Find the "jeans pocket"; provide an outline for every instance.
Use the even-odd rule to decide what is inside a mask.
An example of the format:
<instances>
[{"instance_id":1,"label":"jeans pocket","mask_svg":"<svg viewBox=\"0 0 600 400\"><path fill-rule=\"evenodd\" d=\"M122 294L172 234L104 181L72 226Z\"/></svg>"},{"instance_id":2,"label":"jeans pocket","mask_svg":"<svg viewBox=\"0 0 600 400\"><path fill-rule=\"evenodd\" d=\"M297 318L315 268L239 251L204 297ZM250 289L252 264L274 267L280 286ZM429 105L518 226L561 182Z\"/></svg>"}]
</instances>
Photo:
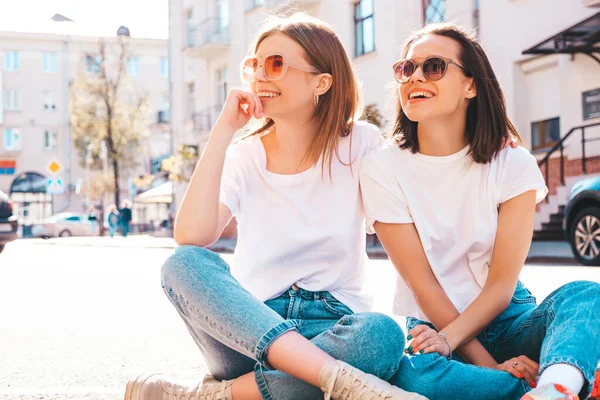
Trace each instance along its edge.
<instances>
[{"instance_id":1,"label":"jeans pocket","mask_svg":"<svg viewBox=\"0 0 600 400\"><path fill-rule=\"evenodd\" d=\"M326 310L331 313L337 316L341 316L354 314L352 310L347 306L343 303L338 300L332 295L321 297L321 301Z\"/></svg>"},{"instance_id":2,"label":"jeans pocket","mask_svg":"<svg viewBox=\"0 0 600 400\"><path fill-rule=\"evenodd\" d=\"M523 285L521 281L518 281L515 291L511 300L512 303L521 304L532 303L536 304L536 299L528 289Z\"/></svg>"}]
</instances>

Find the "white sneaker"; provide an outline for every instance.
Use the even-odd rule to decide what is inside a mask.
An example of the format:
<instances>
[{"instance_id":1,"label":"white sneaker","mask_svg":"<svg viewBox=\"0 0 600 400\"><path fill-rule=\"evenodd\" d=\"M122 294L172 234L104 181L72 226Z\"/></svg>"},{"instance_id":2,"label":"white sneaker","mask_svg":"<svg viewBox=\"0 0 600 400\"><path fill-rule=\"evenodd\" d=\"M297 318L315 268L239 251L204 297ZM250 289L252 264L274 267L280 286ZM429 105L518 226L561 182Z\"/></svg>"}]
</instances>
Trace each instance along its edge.
<instances>
[{"instance_id":1,"label":"white sneaker","mask_svg":"<svg viewBox=\"0 0 600 400\"><path fill-rule=\"evenodd\" d=\"M133 380L128 381L124 400L224 400L232 400L232 391L231 386L233 381L225 381L219 382L210 375L204 376L200 375L185 377L180 377L159 373L146 373Z\"/></svg>"},{"instance_id":2,"label":"white sneaker","mask_svg":"<svg viewBox=\"0 0 600 400\"><path fill-rule=\"evenodd\" d=\"M407 392L384 381L371 374L367 374L341 361L336 361L325 364L319 374L319 381L321 385L321 389L325 392L325 400L333 399L336 400L427 400L427 398L415 393Z\"/></svg>"}]
</instances>

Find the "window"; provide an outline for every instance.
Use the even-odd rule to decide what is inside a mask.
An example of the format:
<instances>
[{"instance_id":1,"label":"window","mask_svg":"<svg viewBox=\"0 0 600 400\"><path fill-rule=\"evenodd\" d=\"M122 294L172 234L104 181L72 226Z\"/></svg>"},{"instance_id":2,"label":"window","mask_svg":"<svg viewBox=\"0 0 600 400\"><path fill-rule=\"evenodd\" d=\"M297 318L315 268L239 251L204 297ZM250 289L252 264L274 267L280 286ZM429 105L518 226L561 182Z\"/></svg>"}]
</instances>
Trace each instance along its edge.
<instances>
[{"instance_id":1,"label":"window","mask_svg":"<svg viewBox=\"0 0 600 400\"><path fill-rule=\"evenodd\" d=\"M193 118L196 110L195 99L195 87L194 83L189 83L191 84L188 84L188 114L190 118Z\"/></svg>"},{"instance_id":2,"label":"window","mask_svg":"<svg viewBox=\"0 0 600 400\"><path fill-rule=\"evenodd\" d=\"M9 51L5 53L5 70L8 71L18 71L20 67L19 57L19 53L16 51Z\"/></svg>"},{"instance_id":3,"label":"window","mask_svg":"<svg viewBox=\"0 0 600 400\"><path fill-rule=\"evenodd\" d=\"M21 92L13 90L4 90L4 109L8 111L19 111L21 108Z\"/></svg>"},{"instance_id":4,"label":"window","mask_svg":"<svg viewBox=\"0 0 600 400\"><path fill-rule=\"evenodd\" d=\"M160 60L160 73L162 77L168 77L169 73L169 62L168 58L164 57L163 56Z\"/></svg>"},{"instance_id":5,"label":"window","mask_svg":"<svg viewBox=\"0 0 600 400\"><path fill-rule=\"evenodd\" d=\"M445 21L445 0L422 0L423 20L423 24L426 25L432 23L436 23Z\"/></svg>"},{"instance_id":6,"label":"window","mask_svg":"<svg viewBox=\"0 0 600 400\"><path fill-rule=\"evenodd\" d=\"M100 71L100 61L98 56L93 56L87 55L86 58L86 71L89 73L98 74Z\"/></svg>"},{"instance_id":7,"label":"window","mask_svg":"<svg viewBox=\"0 0 600 400\"><path fill-rule=\"evenodd\" d=\"M15 151L21 150L21 137L20 132L16 129L6 128L4 132L4 147L6 150Z\"/></svg>"},{"instance_id":8,"label":"window","mask_svg":"<svg viewBox=\"0 0 600 400\"><path fill-rule=\"evenodd\" d=\"M53 92L44 92L43 95L43 101L44 105L43 106L45 111L56 111L56 103L55 96Z\"/></svg>"},{"instance_id":9,"label":"window","mask_svg":"<svg viewBox=\"0 0 600 400\"><path fill-rule=\"evenodd\" d=\"M374 35L374 0L362 0L355 4L355 23L356 57L366 54L375 50Z\"/></svg>"},{"instance_id":10,"label":"window","mask_svg":"<svg viewBox=\"0 0 600 400\"><path fill-rule=\"evenodd\" d=\"M46 52L43 56L43 71L47 73L55 73L57 69L57 61L56 54L54 53L50 53Z\"/></svg>"},{"instance_id":11,"label":"window","mask_svg":"<svg viewBox=\"0 0 600 400\"><path fill-rule=\"evenodd\" d=\"M532 150L543 149L551 147L559 141L561 137L560 132L560 118L554 118L542 121L531 123L532 133Z\"/></svg>"},{"instance_id":12,"label":"window","mask_svg":"<svg viewBox=\"0 0 600 400\"><path fill-rule=\"evenodd\" d=\"M66 218L66 221L73 222L80 222L80 217L78 216L70 216Z\"/></svg>"},{"instance_id":13,"label":"window","mask_svg":"<svg viewBox=\"0 0 600 400\"><path fill-rule=\"evenodd\" d=\"M264 4L264 0L248 0L247 6L247 10L250 10L260 6L263 6Z\"/></svg>"},{"instance_id":14,"label":"window","mask_svg":"<svg viewBox=\"0 0 600 400\"><path fill-rule=\"evenodd\" d=\"M218 33L227 33L229 24L229 13L228 0L218 0L217 7Z\"/></svg>"},{"instance_id":15,"label":"window","mask_svg":"<svg viewBox=\"0 0 600 400\"><path fill-rule=\"evenodd\" d=\"M193 9L191 9L187 11L186 19L187 27L187 37L188 47L193 47L195 44L195 28L193 20Z\"/></svg>"},{"instance_id":16,"label":"window","mask_svg":"<svg viewBox=\"0 0 600 400\"><path fill-rule=\"evenodd\" d=\"M46 130L44 133L44 148L48 150L55 150L57 147L57 133L56 131L52 131Z\"/></svg>"},{"instance_id":17,"label":"window","mask_svg":"<svg viewBox=\"0 0 600 400\"><path fill-rule=\"evenodd\" d=\"M224 104L227 97L228 92L227 73L227 67L224 67L216 71L217 91L217 104L221 109Z\"/></svg>"},{"instance_id":18,"label":"window","mask_svg":"<svg viewBox=\"0 0 600 400\"><path fill-rule=\"evenodd\" d=\"M126 68L129 75L134 76L138 76L140 71L139 58L137 57L129 57L126 64Z\"/></svg>"}]
</instances>

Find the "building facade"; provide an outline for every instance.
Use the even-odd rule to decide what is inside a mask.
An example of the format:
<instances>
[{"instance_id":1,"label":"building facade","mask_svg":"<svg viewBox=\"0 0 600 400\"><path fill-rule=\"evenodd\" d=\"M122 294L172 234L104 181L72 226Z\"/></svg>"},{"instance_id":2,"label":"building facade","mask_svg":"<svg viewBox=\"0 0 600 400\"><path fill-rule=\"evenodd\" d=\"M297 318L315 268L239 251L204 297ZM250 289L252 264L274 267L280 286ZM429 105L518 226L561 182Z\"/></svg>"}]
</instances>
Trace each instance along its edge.
<instances>
[{"instance_id":1,"label":"building facade","mask_svg":"<svg viewBox=\"0 0 600 400\"><path fill-rule=\"evenodd\" d=\"M364 104L376 108L382 116L386 130L394 120L394 106L392 64L398 59L403 42L412 31L430 22L451 21L475 30L492 63L506 96L509 115L523 137L525 144L540 161L549 159L540 165L545 175L548 164L548 184L551 190L549 201L537 208L536 228L540 229L566 200L571 184L584 173L581 169L583 153L591 160L585 174L595 174L593 159L600 156L600 144L591 142L582 151L580 126L588 137L600 137L600 113L600 60L592 53L600 51L596 44L600 27L600 0L561 0L553 2L550 8L546 0L502 0L481 2L477 0L414 0L406 1L384 0L170 0L170 23L172 80L173 132L176 143L198 146L201 151L230 88L240 86L239 63L248 52L256 30L269 14L281 12L291 6L327 21L339 34L356 70L362 85ZM563 145L563 161L558 151L548 154L568 134ZM176 190L176 201L180 202L186 185L180 184ZM560 163L572 179L560 179Z\"/></svg>"},{"instance_id":2,"label":"building facade","mask_svg":"<svg viewBox=\"0 0 600 400\"><path fill-rule=\"evenodd\" d=\"M72 141L69 123L69 87L79 73L91 75L98 72L85 54L98 54L100 42L116 43L117 36L105 38L51 34L12 32L0 32L0 85L2 93L0 111L0 190L10 194L15 203L15 212L23 226L39 219L61 211L87 212L89 200L85 188L92 177L105 171L88 171ZM166 40L127 38L129 49L126 72L131 82L149 94L151 104L149 138L143 144L142 157L135 168L121 170L121 199L132 198L136 191L132 189L132 178L146 173L159 172L161 159L171 152L169 125L168 48ZM107 174L111 173L111 165L107 163ZM106 201L112 201L112 196L107 196Z\"/></svg>"}]
</instances>

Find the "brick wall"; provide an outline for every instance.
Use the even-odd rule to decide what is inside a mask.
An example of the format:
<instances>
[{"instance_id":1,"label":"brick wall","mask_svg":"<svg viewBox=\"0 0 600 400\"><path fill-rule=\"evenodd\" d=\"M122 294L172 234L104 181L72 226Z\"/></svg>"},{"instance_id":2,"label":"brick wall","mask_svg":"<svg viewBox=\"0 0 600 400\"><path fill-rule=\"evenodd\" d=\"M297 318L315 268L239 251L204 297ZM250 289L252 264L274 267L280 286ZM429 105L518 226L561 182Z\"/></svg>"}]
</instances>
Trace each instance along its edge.
<instances>
[{"instance_id":1,"label":"brick wall","mask_svg":"<svg viewBox=\"0 0 600 400\"><path fill-rule=\"evenodd\" d=\"M550 158L548 166L548 170L549 180L546 174L546 167L544 164L541 168L542 173L546 179L546 183L549 189L550 194L556 194L558 185L560 187L560 165L561 161L559 156L558 158ZM569 159L565 157L564 162L564 172L565 180L567 177L583 175L582 163L582 159ZM600 157L591 157L586 159L586 173L590 174L600 172Z\"/></svg>"}]
</instances>

